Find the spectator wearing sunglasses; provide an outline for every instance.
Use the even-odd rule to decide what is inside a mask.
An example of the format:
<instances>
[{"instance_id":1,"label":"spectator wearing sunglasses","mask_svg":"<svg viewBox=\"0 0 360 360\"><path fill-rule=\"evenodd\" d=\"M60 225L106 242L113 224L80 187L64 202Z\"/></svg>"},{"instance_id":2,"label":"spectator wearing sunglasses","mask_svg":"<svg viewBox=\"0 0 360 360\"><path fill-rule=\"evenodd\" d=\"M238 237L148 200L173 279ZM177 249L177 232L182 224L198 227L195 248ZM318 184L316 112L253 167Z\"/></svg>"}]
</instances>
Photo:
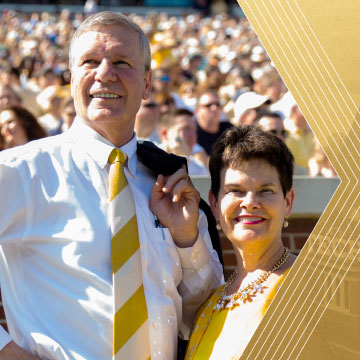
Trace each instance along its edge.
<instances>
[{"instance_id":1,"label":"spectator wearing sunglasses","mask_svg":"<svg viewBox=\"0 0 360 360\"><path fill-rule=\"evenodd\" d=\"M153 70L153 77L152 75L153 82L152 89L156 94L156 98L158 103L165 106L162 110L161 108L163 114L176 108L185 108L186 106L184 102L181 98L177 92L177 89L174 83L175 79L171 74L173 72L174 74L174 69L170 67L166 68L157 68ZM171 107L171 104L173 104L173 109L165 107L166 105ZM165 104L166 101L169 104Z\"/></svg>"},{"instance_id":2,"label":"spectator wearing sunglasses","mask_svg":"<svg viewBox=\"0 0 360 360\"><path fill-rule=\"evenodd\" d=\"M220 135L226 130L232 127L232 124L227 121L221 121L222 110L221 107L218 94L215 90L207 90L200 96L195 112L197 120L197 130L198 142L205 150L209 155L214 144Z\"/></svg>"},{"instance_id":3,"label":"spectator wearing sunglasses","mask_svg":"<svg viewBox=\"0 0 360 360\"><path fill-rule=\"evenodd\" d=\"M161 142L158 134L157 128L158 122L160 118L160 107L155 99L155 95L152 93L148 99L142 101L140 109L137 114L135 121L135 130L138 138L141 139L151 141L156 144L158 144Z\"/></svg>"}]
</instances>

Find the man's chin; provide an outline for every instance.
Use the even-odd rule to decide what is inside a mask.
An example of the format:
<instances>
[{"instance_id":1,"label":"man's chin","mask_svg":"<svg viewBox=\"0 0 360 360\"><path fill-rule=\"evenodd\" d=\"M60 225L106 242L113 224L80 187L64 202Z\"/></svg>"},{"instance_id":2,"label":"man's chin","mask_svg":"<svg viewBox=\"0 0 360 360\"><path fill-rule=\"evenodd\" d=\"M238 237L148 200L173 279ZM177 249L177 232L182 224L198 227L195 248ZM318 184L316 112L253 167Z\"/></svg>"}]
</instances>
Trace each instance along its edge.
<instances>
[{"instance_id":1,"label":"man's chin","mask_svg":"<svg viewBox=\"0 0 360 360\"><path fill-rule=\"evenodd\" d=\"M117 115L112 112L107 111L103 111L99 112L91 112L87 118L87 121L93 123L113 124L119 122L121 118L121 116Z\"/></svg>"}]
</instances>

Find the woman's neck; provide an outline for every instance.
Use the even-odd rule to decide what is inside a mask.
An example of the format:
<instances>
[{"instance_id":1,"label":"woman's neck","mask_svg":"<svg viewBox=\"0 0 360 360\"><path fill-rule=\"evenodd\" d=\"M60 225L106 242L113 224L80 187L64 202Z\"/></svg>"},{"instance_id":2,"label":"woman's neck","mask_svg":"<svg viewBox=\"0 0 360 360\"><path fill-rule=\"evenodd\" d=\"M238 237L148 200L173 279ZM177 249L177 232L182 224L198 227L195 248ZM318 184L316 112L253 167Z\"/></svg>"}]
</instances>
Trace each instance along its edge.
<instances>
[{"instance_id":1,"label":"woman's neck","mask_svg":"<svg viewBox=\"0 0 360 360\"><path fill-rule=\"evenodd\" d=\"M239 291L239 289L244 287L255 280L268 271L278 262L283 255L285 250L283 244L280 242L273 245L269 248L251 246L246 249L241 249L235 248L235 252L237 259L237 273L235 278L229 285L226 291L227 295L235 293Z\"/></svg>"},{"instance_id":2,"label":"woman's neck","mask_svg":"<svg viewBox=\"0 0 360 360\"><path fill-rule=\"evenodd\" d=\"M257 270L261 270L266 271L270 270L279 259L280 259L284 252L284 247L282 243L278 242L267 247L254 245L250 245L245 248L236 248L235 252L237 259L237 269L238 275L242 275L244 276Z\"/></svg>"}]
</instances>

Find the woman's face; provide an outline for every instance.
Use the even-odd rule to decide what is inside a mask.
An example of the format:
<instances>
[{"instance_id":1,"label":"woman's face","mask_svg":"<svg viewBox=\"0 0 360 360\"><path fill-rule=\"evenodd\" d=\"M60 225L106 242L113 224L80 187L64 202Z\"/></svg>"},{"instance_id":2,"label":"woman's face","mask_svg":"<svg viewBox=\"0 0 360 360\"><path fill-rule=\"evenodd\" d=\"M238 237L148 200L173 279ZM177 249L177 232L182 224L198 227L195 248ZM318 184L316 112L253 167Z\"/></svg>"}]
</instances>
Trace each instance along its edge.
<instances>
[{"instance_id":1,"label":"woman's face","mask_svg":"<svg viewBox=\"0 0 360 360\"><path fill-rule=\"evenodd\" d=\"M0 130L3 137L4 143L5 148L9 148L25 144L28 142L28 138L24 129L21 125L14 112L9 110L5 110L0 113Z\"/></svg>"},{"instance_id":2,"label":"woman's face","mask_svg":"<svg viewBox=\"0 0 360 360\"><path fill-rule=\"evenodd\" d=\"M252 160L243 163L238 169L230 168L222 169L221 176L220 189L217 200L211 192L209 198L212 209L215 216L220 222L222 229L229 240L237 247L242 247L247 242L258 242L258 245L281 241L281 235L284 219L290 215L291 210L294 197L294 193L292 189L288 192L284 198L277 170L267 162L262 160Z\"/></svg>"}]
</instances>

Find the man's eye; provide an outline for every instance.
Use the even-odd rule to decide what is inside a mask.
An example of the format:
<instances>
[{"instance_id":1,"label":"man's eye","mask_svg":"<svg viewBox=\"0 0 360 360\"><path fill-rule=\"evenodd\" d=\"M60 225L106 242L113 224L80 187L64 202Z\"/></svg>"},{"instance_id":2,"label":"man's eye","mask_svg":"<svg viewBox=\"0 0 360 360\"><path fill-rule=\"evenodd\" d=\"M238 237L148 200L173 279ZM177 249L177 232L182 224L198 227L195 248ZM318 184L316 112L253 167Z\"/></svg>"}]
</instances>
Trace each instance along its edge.
<instances>
[{"instance_id":1,"label":"man's eye","mask_svg":"<svg viewBox=\"0 0 360 360\"><path fill-rule=\"evenodd\" d=\"M91 65L98 64L99 62L93 59L87 59L83 61L83 64L87 64Z\"/></svg>"},{"instance_id":2,"label":"man's eye","mask_svg":"<svg viewBox=\"0 0 360 360\"><path fill-rule=\"evenodd\" d=\"M122 68L127 68L131 67L129 63L125 61L121 60L116 62L115 61L115 65Z\"/></svg>"}]
</instances>

